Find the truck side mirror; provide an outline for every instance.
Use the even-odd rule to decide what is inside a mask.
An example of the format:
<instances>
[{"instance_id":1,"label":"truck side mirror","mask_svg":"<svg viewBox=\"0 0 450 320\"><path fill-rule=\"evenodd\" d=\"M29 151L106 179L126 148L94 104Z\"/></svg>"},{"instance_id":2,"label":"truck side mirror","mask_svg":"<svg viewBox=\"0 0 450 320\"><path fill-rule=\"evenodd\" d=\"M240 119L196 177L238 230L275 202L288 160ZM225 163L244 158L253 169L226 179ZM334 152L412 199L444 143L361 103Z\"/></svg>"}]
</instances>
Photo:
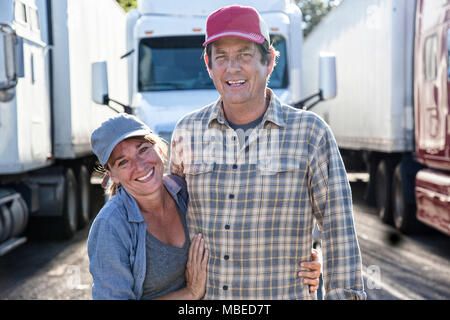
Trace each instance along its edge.
<instances>
[{"instance_id":1,"label":"truck side mirror","mask_svg":"<svg viewBox=\"0 0 450 320\"><path fill-rule=\"evenodd\" d=\"M334 54L321 53L319 59L319 91L303 99L297 103L293 104L294 107L299 109L310 110L319 103L323 101L335 98L337 94L336 64L336 58ZM312 99L316 99L315 101Z\"/></svg>"},{"instance_id":2,"label":"truck side mirror","mask_svg":"<svg viewBox=\"0 0 450 320\"><path fill-rule=\"evenodd\" d=\"M6 90L16 86L19 77L23 77L24 72L23 69L23 43L22 39L18 37L13 29L8 24L0 24L0 90Z\"/></svg>"},{"instance_id":3,"label":"truck side mirror","mask_svg":"<svg viewBox=\"0 0 450 320\"><path fill-rule=\"evenodd\" d=\"M327 100L335 98L337 94L336 66L336 57L332 54L327 54L321 53L319 60L319 86L321 93L321 100Z\"/></svg>"},{"instance_id":4,"label":"truck side mirror","mask_svg":"<svg viewBox=\"0 0 450 320\"><path fill-rule=\"evenodd\" d=\"M108 105L109 102L108 85L107 64L105 60L104 61L92 63L92 100L97 103L104 105Z\"/></svg>"}]
</instances>

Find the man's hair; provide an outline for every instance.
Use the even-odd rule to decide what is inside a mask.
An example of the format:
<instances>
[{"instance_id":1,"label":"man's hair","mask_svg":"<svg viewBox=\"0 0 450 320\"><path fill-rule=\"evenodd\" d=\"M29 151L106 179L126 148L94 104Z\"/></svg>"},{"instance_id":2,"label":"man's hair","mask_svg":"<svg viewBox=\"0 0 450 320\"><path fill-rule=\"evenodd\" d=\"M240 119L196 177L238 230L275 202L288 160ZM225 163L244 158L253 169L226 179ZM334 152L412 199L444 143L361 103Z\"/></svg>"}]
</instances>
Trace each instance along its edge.
<instances>
[{"instance_id":1,"label":"man's hair","mask_svg":"<svg viewBox=\"0 0 450 320\"><path fill-rule=\"evenodd\" d=\"M275 57L274 64L275 67L278 56L279 58L280 53L266 40L264 40L264 42L260 44L261 43L255 43L258 49L261 54L261 63L264 65L268 64L271 58L271 54L273 53ZM211 69L212 67L212 46L214 42L208 43L204 50L204 55L208 56L208 68Z\"/></svg>"}]
</instances>

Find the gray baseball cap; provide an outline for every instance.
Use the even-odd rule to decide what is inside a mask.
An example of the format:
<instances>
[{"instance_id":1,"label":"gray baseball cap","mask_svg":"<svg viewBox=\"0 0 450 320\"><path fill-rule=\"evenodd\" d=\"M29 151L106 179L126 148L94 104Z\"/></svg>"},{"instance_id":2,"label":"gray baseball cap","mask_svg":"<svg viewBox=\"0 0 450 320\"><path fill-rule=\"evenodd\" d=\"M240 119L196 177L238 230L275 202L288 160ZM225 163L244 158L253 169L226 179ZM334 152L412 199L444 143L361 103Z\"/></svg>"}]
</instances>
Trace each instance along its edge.
<instances>
[{"instance_id":1,"label":"gray baseball cap","mask_svg":"<svg viewBox=\"0 0 450 320\"><path fill-rule=\"evenodd\" d=\"M98 158L102 166L105 166L115 146L123 140L131 137L140 136L144 136L152 133L151 129L135 116L126 114L120 114L113 117L102 123L91 135L91 146L94 153Z\"/></svg>"}]
</instances>

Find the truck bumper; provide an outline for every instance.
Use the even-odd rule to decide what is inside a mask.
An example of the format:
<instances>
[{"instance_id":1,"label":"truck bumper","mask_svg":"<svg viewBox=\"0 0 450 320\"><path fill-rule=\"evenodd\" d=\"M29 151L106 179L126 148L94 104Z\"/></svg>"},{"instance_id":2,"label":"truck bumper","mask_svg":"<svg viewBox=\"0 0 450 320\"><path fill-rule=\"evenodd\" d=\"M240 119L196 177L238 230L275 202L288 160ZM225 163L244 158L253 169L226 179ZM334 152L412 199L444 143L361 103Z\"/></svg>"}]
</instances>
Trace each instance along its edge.
<instances>
[{"instance_id":1,"label":"truck bumper","mask_svg":"<svg viewBox=\"0 0 450 320\"><path fill-rule=\"evenodd\" d=\"M450 175L446 173L441 172L428 169L423 169L418 172L416 176L416 183L415 188L417 208L417 218L424 223L445 233L450 236Z\"/></svg>"}]
</instances>

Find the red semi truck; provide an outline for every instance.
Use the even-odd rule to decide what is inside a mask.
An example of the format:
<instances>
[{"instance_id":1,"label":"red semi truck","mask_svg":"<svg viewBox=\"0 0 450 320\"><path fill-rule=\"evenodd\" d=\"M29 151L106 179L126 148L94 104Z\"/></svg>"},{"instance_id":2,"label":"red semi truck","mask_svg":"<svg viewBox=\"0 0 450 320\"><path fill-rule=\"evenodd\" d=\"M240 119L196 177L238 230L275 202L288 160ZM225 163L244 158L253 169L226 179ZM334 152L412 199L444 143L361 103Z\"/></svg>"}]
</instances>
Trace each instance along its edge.
<instances>
[{"instance_id":1,"label":"red semi truck","mask_svg":"<svg viewBox=\"0 0 450 320\"><path fill-rule=\"evenodd\" d=\"M450 97L449 93L450 83L450 1L430 1L420 0L417 6L415 48L414 97L415 104L415 135L417 160L426 167L417 173L416 178L415 191L417 207L417 219L441 231L450 235Z\"/></svg>"},{"instance_id":2,"label":"red semi truck","mask_svg":"<svg viewBox=\"0 0 450 320\"><path fill-rule=\"evenodd\" d=\"M336 62L338 90L336 99L324 102L313 109L332 127L348 170L355 168L365 168L369 174L369 181L365 196L374 203L382 220L394 224L396 228L405 233L410 233L422 229L423 223L450 235L450 99L449 94L450 72L450 0L345 0L328 15L304 41L303 66L305 89L305 95L314 91L308 85L316 82L316 61L310 60L323 50L336 55Z\"/></svg>"}]
</instances>

